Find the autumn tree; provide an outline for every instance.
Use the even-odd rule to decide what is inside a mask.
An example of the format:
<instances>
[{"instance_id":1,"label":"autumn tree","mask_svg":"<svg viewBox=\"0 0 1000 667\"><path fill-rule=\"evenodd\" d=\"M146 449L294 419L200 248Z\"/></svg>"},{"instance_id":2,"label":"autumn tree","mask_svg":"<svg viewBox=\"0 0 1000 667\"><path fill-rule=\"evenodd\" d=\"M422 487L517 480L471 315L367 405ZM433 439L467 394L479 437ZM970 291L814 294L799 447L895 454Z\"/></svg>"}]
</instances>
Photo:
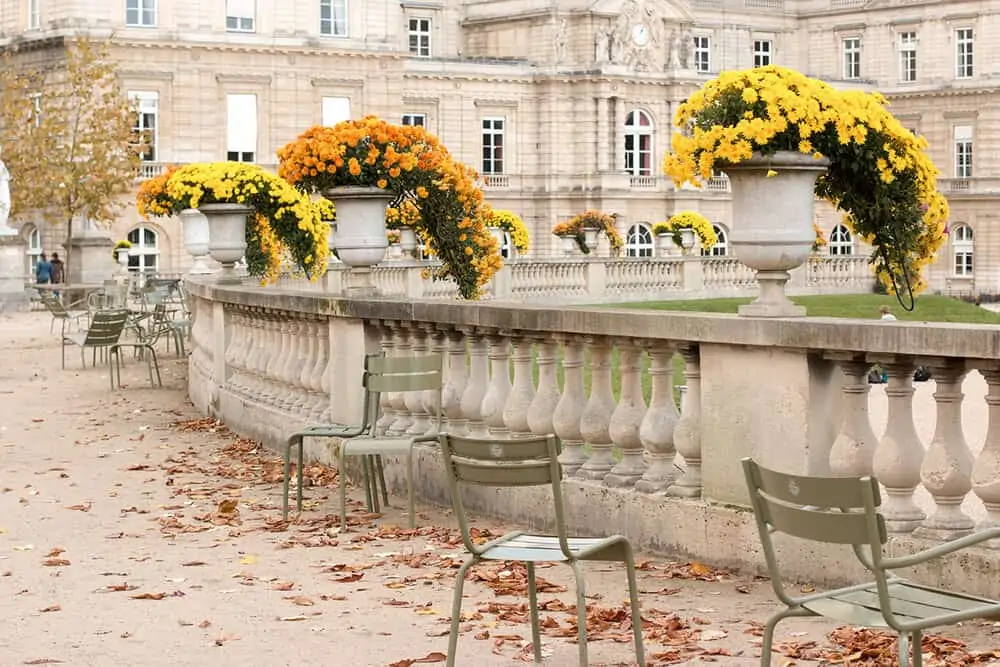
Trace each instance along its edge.
<instances>
[{"instance_id":1,"label":"autumn tree","mask_svg":"<svg viewBox=\"0 0 1000 667\"><path fill-rule=\"evenodd\" d=\"M132 188L141 163L142 138L135 135L135 106L121 86L110 53L110 41L95 41L86 37L68 38L55 47L33 48L31 41L9 47L4 51L0 74L0 116L2 156L11 173L11 215L32 213L54 224L65 224L66 271L68 275L74 225L88 219L107 226L123 203L122 195Z\"/></svg>"}]
</instances>

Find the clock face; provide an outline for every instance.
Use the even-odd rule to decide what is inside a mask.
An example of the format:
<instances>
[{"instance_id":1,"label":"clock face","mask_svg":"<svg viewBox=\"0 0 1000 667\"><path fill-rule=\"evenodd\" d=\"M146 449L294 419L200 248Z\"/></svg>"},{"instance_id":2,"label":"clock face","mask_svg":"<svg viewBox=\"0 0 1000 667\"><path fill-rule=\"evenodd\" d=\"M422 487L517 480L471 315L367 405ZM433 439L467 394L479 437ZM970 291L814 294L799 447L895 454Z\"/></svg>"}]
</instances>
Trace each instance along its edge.
<instances>
[{"instance_id":1,"label":"clock face","mask_svg":"<svg viewBox=\"0 0 1000 667\"><path fill-rule=\"evenodd\" d=\"M649 30L645 24L636 24L632 30L632 37L633 41L636 45L641 47L647 45L650 38L650 34Z\"/></svg>"}]
</instances>

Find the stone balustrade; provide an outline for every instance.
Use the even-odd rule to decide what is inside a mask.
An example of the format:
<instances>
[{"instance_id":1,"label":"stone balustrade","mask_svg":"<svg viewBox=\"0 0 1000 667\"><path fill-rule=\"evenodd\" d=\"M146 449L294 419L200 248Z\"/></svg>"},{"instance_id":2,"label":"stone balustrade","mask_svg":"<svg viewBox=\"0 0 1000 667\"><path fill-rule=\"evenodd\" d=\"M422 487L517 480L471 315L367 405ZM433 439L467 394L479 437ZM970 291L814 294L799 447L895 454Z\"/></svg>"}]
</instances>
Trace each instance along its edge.
<instances>
[{"instance_id":1,"label":"stone balustrade","mask_svg":"<svg viewBox=\"0 0 1000 667\"><path fill-rule=\"evenodd\" d=\"M487 288L486 299L526 301L556 300L560 302L612 303L631 300L676 299L757 295L756 273L733 257L676 256L657 258L611 258L607 257L525 258L508 260ZM794 271L787 290L791 294L867 293L872 290L874 279L866 256L827 256L819 255ZM372 267L372 279L380 294L385 297L427 299L456 299L457 291L451 282L430 280L425 277L433 263L413 260L394 260ZM343 294L345 266L333 262L325 284L313 283L301 278L283 277L279 285L284 289Z\"/></svg>"},{"instance_id":2,"label":"stone balustrade","mask_svg":"<svg viewBox=\"0 0 1000 667\"><path fill-rule=\"evenodd\" d=\"M253 286L225 286L189 281L193 315L189 386L191 400L203 412L221 417L233 430L276 447L292 431L308 423L357 423L363 394L360 385L365 351L410 356L438 350L447 360L441 407L446 431L503 437L555 433L561 438L570 521L577 529L625 533L645 548L682 552L724 563L759 566L755 529L744 508L747 499L739 459L751 455L765 465L802 474L875 474L884 485L884 512L892 535L888 550L905 553L987 526L1000 525L1000 331L997 327L830 319L754 319L723 315L536 306L381 299L354 300ZM1000 550L985 549L920 570L918 578L992 595L1000 594L1000 581L991 573L1000 560ZM391 436L428 433L436 406L434 392L384 396L378 430ZM475 509L527 524L547 525L546 500L531 488L476 496L469 500ZM781 549L793 575L837 583L855 574L835 550L806 551L784 542ZM418 451L418 493L428 501L447 502L436 448L428 445ZM308 442L307 455L332 462L329 442ZM871 386L866 375L874 362L886 369L888 384ZM931 368L934 380L914 385L912 377L917 364ZM389 466L390 484L401 490L401 468ZM683 410L678 407L676 385L686 386Z\"/></svg>"}]
</instances>

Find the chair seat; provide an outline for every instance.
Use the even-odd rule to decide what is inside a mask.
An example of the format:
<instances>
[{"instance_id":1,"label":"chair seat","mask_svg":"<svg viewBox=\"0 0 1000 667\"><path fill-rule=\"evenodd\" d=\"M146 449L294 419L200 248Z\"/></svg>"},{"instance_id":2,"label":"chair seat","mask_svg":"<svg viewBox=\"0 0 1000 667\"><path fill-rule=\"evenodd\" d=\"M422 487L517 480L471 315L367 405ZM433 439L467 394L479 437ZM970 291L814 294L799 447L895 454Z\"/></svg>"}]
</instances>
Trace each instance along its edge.
<instances>
[{"instance_id":1,"label":"chair seat","mask_svg":"<svg viewBox=\"0 0 1000 667\"><path fill-rule=\"evenodd\" d=\"M996 616L1000 618L1000 605L991 600L923 586L901 579L889 581L889 595L892 613L903 623L929 619L953 613L991 605L996 608ZM873 627L888 627L881 610L877 588L873 585L862 589L844 589L832 591L824 598L806 602L802 606L817 614L845 623Z\"/></svg>"},{"instance_id":2,"label":"chair seat","mask_svg":"<svg viewBox=\"0 0 1000 667\"><path fill-rule=\"evenodd\" d=\"M391 455L396 454L406 454L411 451L413 444L413 438L383 438L357 437L340 443L345 456L353 456L383 454Z\"/></svg>"},{"instance_id":3,"label":"chair seat","mask_svg":"<svg viewBox=\"0 0 1000 667\"><path fill-rule=\"evenodd\" d=\"M71 343L79 346L83 346L86 339L86 332L82 332L78 333L69 333L64 336L64 342L67 341Z\"/></svg>"},{"instance_id":4,"label":"chair seat","mask_svg":"<svg viewBox=\"0 0 1000 667\"><path fill-rule=\"evenodd\" d=\"M558 537L517 533L499 538L498 542L480 554L480 558L490 560L513 560L529 562L564 562L568 560L560 547ZM578 538L568 537L567 540L570 551L575 555L585 550L604 544L610 547L618 543L612 538ZM599 552L587 558L598 560Z\"/></svg>"}]
</instances>

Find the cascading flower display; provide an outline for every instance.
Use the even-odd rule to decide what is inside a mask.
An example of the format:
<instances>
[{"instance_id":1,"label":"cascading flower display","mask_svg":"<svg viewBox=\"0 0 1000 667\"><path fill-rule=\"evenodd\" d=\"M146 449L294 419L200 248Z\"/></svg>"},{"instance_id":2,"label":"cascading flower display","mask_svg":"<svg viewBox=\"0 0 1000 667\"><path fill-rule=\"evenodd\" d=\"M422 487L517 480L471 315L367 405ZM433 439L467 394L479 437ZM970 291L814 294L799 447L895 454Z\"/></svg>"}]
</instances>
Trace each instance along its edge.
<instances>
[{"instance_id":1,"label":"cascading flower display","mask_svg":"<svg viewBox=\"0 0 1000 667\"><path fill-rule=\"evenodd\" d=\"M430 271L434 279L454 279L462 298L478 299L484 286L502 265L499 248L484 224L489 209L476 182L476 171L456 161L437 138L422 127L392 125L374 116L342 122L333 127L315 126L279 150L279 174L302 191L322 194L340 186L365 186L385 189L396 197L387 214L387 225L412 225L429 250L442 264ZM351 224L341 220L338 225Z\"/></svg>"},{"instance_id":2,"label":"cascading flower display","mask_svg":"<svg viewBox=\"0 0 1000 667\"><path fill-rule=\"evenodd\" d=\"M926 154L927 141L910 133L888 110L886 98L877 93L837 90L826 83L787 68L768 66L742 71L725 72L693 94L678 108L674 123L684 131L673 134L672 151L665 160L664 169L678 186L686 182L697 186L711 178L714 170L749 159L755 152L769 156L778 151L794 151L830 159L828 171L816 181L815 193L845 213L845 222L873 248L871 263L882 284L897 294L906 287L914 294L927 287L921 273L944 241L943 233L949 213L946 199L936 188L937 169Z\"/></svg>"},{"instance_id":3,"label":"cascading flower display","mask_svg":"<svg viewBox=\"0 0 1000 667\"><path fill-rule=\"evenodd\" d=\"M815 239L812 245L812 252L819 252L822 248L827 246L828 242L823 231L818 224L819 223L814 222L813 227L815 235Z\"/></svg>"},{"instance_id":4,"label":"cascading flower display","mask_svg":"<svg viewBox=\"0 0 1000 667\"><path fill-rule=\"evenodd\" d=\"M515 247L519 252L524 253L528 251L530 246L530 240L527 228L521 217L511 211L505 210L492 210L486 219L487 226L502 229L506 231L510 234L511 241Z\"/></svg>"},{"instance_id":5,"label":"cascading flower display","mask_svg":"<svg viewBox=\"0 0 1000 667\"><path fill-rule=\"evenodd\" d=\"M191 163L158 176L155 183L140 191L137 207L143 216L176 214L187 209L197 209L200 205L220 203L243 204L253 211L248 217L246 258L248 272L265 283L274 282L288 261L314 280L325 272L328 252L327 240L334 211L332 204L324 199L314 201L283 179L255 165L236 162Z\"/></svg>"},{"instance_id":6,"label":"cascading flower display","mask_svg":"<svg viewBox=\"0 0 1000 667\"><path fill-rule=\"evenodd\" d=\"M677 246L681 246L681 240L680 229L692 229L698 238L702 249L708 249L714 246L718 240L715 230L711 222L697 211L681 211L670 217L666 222L656 223L653 227L653 234L669 234L673 236L673 241Z\"/></svg>"},{"instance_id":7,"label":"cascading flower display","mask_svg":"<svg viewBox=\"0 0 1000 667\"><path fill-rule=\"evenodd\" d=\"M142 182L137 192L137 209L142 218L148 220L150 216L158 217L171 215L173 203L166 191L167 183L179 167L175 165L167 165L161 173Z\"/></svg>"},{"instance_id":8,"label":"cascading flower display","mask_svg":"<svg viewBox=\"0 0 1000 667\"><path fill-rule=\"evenodd\" d=\"M624 242L615 227L616 215L593 210L589 210L553 227L552 234L562 237L573 237L576 241L578 246L583 254L589 254L590 250L586 244L585 229L596 229L599 233L603 233L608 238L613 254L618 254L624 246Z\"/></svg>"}]
</instances>

